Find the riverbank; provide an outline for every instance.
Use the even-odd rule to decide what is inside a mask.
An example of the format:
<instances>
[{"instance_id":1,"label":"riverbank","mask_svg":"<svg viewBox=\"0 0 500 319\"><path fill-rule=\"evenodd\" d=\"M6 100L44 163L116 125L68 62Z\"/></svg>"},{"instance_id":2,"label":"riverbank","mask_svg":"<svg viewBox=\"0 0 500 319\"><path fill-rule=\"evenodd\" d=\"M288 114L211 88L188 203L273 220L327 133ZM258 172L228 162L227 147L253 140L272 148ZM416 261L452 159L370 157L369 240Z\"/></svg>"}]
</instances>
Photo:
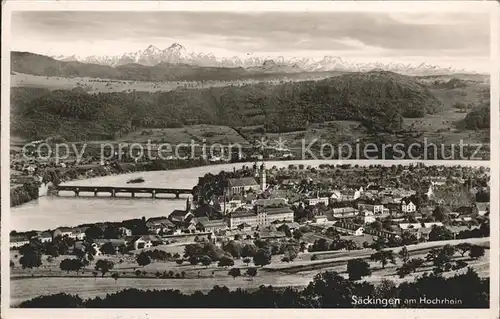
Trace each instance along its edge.
<instances>
[{"instance_id":1,"label":"riverbank","mask_svg":"<svg viewBox=\"0 0 500 319\"><path fill-rule=\"evenodd\" d=\"M235 166L252 166L253 162L216 163L212 163L202 159L192 160L182 160L159 160L150 162L136 163L114 163L108 166L94 165L86 165L79 167L57 168L50 168L45 170L43 181L45 183L51 182L55 185L72 181L133 173L185 169L206 166L221 167L221 170L228 169L232 170ZM453 166L457 165L475 167L489 167L490 162L466 161L462 161L432 160L428 161L406 160L395 161L391 160L365 160L361 161L357 160L274 160L266 162L268 168L274 166L283 167L303 165L314 167L327 164L332 165L356 165L360 166L377 165L387 166L396 165L415 165L418 163L423 163L428 166L436 165ZM15 189L11 188L11 207L19 206L38 198L38 192L32 191L33 185L23 185Z\"/></svg>"},{"instance_id":2,"label":"riverbank","mask_svg":"<svg viewBox=\"0 0 500 319\"><path fill-rule=\"evenodd\" d=\"M78 180L83 180L93 178L119 175L139 172L160 171L190 168L210 165L210 163L204 160L168 160L163 161L157 161L141 163L113 163L110 165L102 166L97 164L78 167L58 168L56 169L52 168L46 169L43 173L43 182L29 182L15 188L10 188L11 207L18 206L39 198L39 188L44 184L52 183L54 185L58 185L62 183Z\"/></svg>"}]
</instances>

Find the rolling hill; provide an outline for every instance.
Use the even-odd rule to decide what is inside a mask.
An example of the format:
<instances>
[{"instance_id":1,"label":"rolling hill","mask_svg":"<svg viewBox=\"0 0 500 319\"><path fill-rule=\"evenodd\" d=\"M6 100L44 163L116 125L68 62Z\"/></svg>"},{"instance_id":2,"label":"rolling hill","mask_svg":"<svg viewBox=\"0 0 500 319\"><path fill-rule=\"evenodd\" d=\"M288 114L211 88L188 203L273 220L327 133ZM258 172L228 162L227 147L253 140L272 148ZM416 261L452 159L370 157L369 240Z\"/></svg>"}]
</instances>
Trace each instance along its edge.
<instances>
[{"instance_id":1,"label":"rolling hill","mask_svg":"<svg viewBox=\"0 0 500 319\"><path fill-rule=\"evenodd\" d=\"M161 128L200 124L224 125L234 127L263 125L268 132L285 132L305 129L309 124L335 120L351 120L360 121L364 127L373 132L393 132L401 129L402 117L421 117L439 110L441 103L427 89L412 78L389 72L370 72L366 73L350 73L317 81L288 82L274 85L264 83L199 89L180 88L167 92L124 92L89 94L81 89L51 91L46 89L30 88L13 88L11 96L11 129L13 134L29 138L44 138L55 134L71 140L108 139L141 128ZM143 68L136 65L130 65L126 68Z\"/></svg>"}]
</instances>

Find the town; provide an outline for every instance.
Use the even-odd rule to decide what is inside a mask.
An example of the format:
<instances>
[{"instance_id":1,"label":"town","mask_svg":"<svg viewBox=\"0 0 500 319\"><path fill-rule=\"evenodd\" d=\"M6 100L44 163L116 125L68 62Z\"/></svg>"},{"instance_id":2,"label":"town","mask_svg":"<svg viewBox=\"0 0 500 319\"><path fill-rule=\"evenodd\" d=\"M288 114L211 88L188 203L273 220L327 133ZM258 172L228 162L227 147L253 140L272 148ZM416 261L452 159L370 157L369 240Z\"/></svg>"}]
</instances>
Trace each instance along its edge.
<instances>
[{"instance_id":1,"label":"town","mask_svg":"<svg viewBox=\"0 0 500 319\"><path fill-rule=\"evenodd\" d=\"M304 286L321 270L336 268L357 280L376 272L382 277L414 278L420 272L427 270L440 272L455 271L466 266L464 254L469 253L469 265L479 267L479 273L488 277L487 261L479 260L489 249L489 167L406 165L334 165L324 164L314 167L301 164L278 168L266 166L267 162L256 162L238 170L204 175L185 200L185 208L167 212L157 217L108 222L99 222L72 227L61 226L50 230L22 232L12 231L10 236L11 258L11 276L17 284L24 279L41 277L45 280L76 276L82 279L89 277L97 281L109 278L163 279L170 278L186 280L195 279L190 291L207 289L232 277L228 284L242 286L235 278L252 278L250 286L276 282L276 278L284 277L283 286ZM349 270L352 260L371 260L371 271L356 275ZM443 259L441 263L430 257L444 247L463 253ZM415 258L404 257L403 263L396 268L395 255L403 251ZM155 283L147 283L148 287L155 288Z\"/></svg>"}]
</instances>

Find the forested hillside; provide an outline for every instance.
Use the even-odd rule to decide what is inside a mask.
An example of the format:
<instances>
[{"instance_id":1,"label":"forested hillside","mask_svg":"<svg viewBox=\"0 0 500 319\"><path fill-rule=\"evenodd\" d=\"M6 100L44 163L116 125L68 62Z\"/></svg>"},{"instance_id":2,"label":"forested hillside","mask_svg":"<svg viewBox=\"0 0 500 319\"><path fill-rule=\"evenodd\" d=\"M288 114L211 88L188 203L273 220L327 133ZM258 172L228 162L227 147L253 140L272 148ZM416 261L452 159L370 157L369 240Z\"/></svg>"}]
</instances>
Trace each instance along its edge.
<instances>
[{"instance_id":1,"label":"forested hillside","mask_svg":"<svg viewBox=\"0 0 500 319\"><path fill-rule=\"evenodd\" d=\"M56 134L72 140L112 138L116 134L132 131L140 127L152 128L175 127L196 124L215 124L236 127L264 125L268 132L283 132L305 129L309 124L333 120L359 120L369 131L392 132L401 129L402 117L419 117L438 111L441 104L426 88L416 82L412 78L389 72L347 73L346 74L318 81L290 82L274 85L264 83L201 89L178 89L167 92L129 92L89 94L80 89L50 91L45 89L25 88L13 88L11 96L12 118L12 133L29 138L42 138Z\"/></svg>"}]
</instances>

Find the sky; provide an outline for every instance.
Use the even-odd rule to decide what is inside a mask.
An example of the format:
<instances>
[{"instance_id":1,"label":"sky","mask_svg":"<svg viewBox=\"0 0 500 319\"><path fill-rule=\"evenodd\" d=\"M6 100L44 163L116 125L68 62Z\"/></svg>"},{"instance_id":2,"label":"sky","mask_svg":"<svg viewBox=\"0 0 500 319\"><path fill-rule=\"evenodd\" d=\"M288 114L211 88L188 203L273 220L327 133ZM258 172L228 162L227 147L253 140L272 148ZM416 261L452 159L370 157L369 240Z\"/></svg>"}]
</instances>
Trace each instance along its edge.
<instances>
[{"instance_id":1,"label":"sky","mask_svg":"<svg viewBox=\"0 0 500 319\"><path fill-rule=\"evenodd\" d=\"M13 12L12 20L11 49L17 51L26 51L47 55L87 56L94 55L114 55L137 51L153 45L163 50L175 42L180 43L189 51L211 53L221 57L240 56L273 56L318 58L325 56L338 56L348 61L363 62L376 62L428 63L486 72L489 61L489 15L485 13L395 13L373 12L269 12L265 13L197 12L102 12L62 11L28 12Z\"/></svg>"}]
</instances>

